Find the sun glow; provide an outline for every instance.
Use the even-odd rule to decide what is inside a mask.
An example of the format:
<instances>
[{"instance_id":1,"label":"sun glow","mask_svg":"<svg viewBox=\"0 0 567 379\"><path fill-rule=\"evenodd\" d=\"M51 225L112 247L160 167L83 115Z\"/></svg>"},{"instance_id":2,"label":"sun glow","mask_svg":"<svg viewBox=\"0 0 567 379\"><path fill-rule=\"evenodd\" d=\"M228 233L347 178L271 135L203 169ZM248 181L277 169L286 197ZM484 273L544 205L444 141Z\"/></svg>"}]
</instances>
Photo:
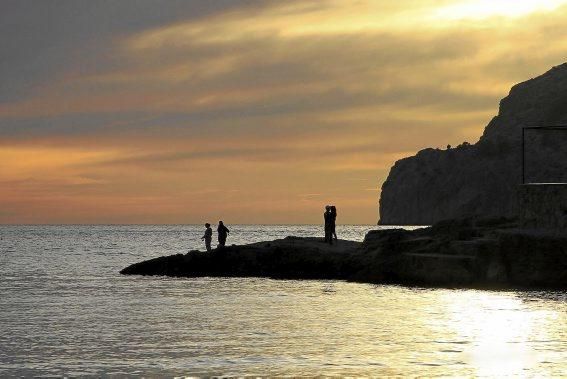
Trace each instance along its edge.
<instances>
[{"instance_id":1,"label":"sun glow","mask_svg":"<svg viewBox=\"0 0 567 379\"><path fill-rule=\"evenodd\" d=\"M479 292L464 293L456 297L454 293L448 295L448 308L449 314L455 317L449 324L455 328L459 340L473 339L474 344L467 346L465 352L472 365L476 367L478 376L484 377L521 376L535 367L546 359L533 342L553 338L541 331L550 330L540 325L552 325L557 322L554 315L541 311L534 311L525 306L521 299L504 294Z\"/></svg>"},{"instance_id":2,"label":"sun glow","mask_svg":"<svg viewBox=\"0 0 567 379\"><path fill-rule=\"evenodd\" d=\"M471 19L484 19L492 17L507 17L511 18L524 16L536 12L552 11L565 4L567 4L567 0L523 0L519 1L515 0L475 0L460 2L456 4L440 8L435 13L435 18L448 20Z\"/></svg>"}]
</instances>

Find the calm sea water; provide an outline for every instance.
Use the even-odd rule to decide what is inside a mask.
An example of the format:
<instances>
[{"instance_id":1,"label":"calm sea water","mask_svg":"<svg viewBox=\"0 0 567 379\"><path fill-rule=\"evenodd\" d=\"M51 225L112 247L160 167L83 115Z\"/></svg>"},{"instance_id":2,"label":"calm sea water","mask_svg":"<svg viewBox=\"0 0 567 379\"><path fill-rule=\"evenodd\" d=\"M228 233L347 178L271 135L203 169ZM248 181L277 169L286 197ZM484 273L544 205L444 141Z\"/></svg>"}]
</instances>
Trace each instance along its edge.
<instances>
[{"instance_id":1,"label":"calm sea water","mask_svg":"<svg viewBox=\"0 0 567 379\"><path fill-rule=\"evenodd\" d=\"M122 276L117 273L126 265L149 258L201 247L202 226L0 226L0 376L84 376L307 375L500 376L562 376L567 374L567 295L563 292L495 292L468 290L424 289L325 281L280 281L265 279L238 279L208 278L186 279ZM322 234L318 226L231 226L230 243L245 243L294 235L307 236ZM361 240L370 226L343 226L337 231L342 238Z\"/></svg>"}]
</instances>

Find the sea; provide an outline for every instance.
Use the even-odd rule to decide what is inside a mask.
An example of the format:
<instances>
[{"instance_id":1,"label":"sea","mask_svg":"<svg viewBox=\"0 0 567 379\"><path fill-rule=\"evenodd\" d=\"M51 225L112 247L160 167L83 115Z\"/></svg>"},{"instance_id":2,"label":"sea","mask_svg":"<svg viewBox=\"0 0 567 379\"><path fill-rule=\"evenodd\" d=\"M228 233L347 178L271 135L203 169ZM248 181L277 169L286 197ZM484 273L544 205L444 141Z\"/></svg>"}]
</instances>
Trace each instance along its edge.
<instances>
[{"instance_id":1,"label":"sea","mask_svg":"<svg viewBox=\"0 0 567 379\"><path fill-rule=\"evenodd\" d=\"M183 278L124 276L118 272L130 264L150 258L202 249L203 225L84 225L18 226L0 225L0 377L131 377L342 376L559 377L567 375L567 293L559 291L488 291L457 289L440 289L354 283L325 280L295 281L258 278ZM318 236L324 233L319 225L228 225L231 231L227 244L241 244L290 236ZM361 241L367 232L377 226L337 226L339 238Z\"/></svg>"}]
</instances>

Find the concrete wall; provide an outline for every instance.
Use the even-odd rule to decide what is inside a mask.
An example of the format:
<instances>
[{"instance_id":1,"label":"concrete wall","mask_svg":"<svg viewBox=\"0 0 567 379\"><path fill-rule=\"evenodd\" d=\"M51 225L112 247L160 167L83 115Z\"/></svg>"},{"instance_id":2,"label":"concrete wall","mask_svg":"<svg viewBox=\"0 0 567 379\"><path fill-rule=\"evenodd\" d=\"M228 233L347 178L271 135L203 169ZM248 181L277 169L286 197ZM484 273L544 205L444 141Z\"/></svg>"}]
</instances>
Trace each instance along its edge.
<instances>
[{"instance_id":1,"label":"concrete wall","mask_svg":"<svg viewBox=\"0 0 567 379\"><path fill-rule=\"evenodd\" d=\"M567 184L527 184L519 186L519 210L521 223L524 228L554 231L563 231L567 232Z\"/></svg>"}]
</instances>

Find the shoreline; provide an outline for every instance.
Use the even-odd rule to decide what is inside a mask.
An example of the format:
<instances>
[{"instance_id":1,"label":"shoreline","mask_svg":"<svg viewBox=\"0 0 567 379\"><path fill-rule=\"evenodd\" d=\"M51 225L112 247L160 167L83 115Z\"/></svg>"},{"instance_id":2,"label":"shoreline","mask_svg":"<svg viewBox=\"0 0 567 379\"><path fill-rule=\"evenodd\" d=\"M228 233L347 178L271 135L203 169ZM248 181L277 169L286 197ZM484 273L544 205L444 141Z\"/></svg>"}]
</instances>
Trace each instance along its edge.
<instances>
[{"instance_id":1,"label":"shoreline","mask_svg":"<svg viewBox=\"0 0 567 379\"><path fill-rule=\"evenodd\" d=\"M363 242L340 240L338 245L327 245L318 237L292 237L243 245L234 245L214 250L210 253L194 250L187 253L160 257L133 264L120 271L123 275L151 275L181 277L252 277L291 280L343 280L353 282L376 284L392 284L417 287L489 289L500 290L567 290L567 237L559 234L548 234L519 229L515 221L506 219L488 220L465 219L445 221L431 227L412 230L396 229L374 230L367 233Z\"/></svg>"}]
</instances>

